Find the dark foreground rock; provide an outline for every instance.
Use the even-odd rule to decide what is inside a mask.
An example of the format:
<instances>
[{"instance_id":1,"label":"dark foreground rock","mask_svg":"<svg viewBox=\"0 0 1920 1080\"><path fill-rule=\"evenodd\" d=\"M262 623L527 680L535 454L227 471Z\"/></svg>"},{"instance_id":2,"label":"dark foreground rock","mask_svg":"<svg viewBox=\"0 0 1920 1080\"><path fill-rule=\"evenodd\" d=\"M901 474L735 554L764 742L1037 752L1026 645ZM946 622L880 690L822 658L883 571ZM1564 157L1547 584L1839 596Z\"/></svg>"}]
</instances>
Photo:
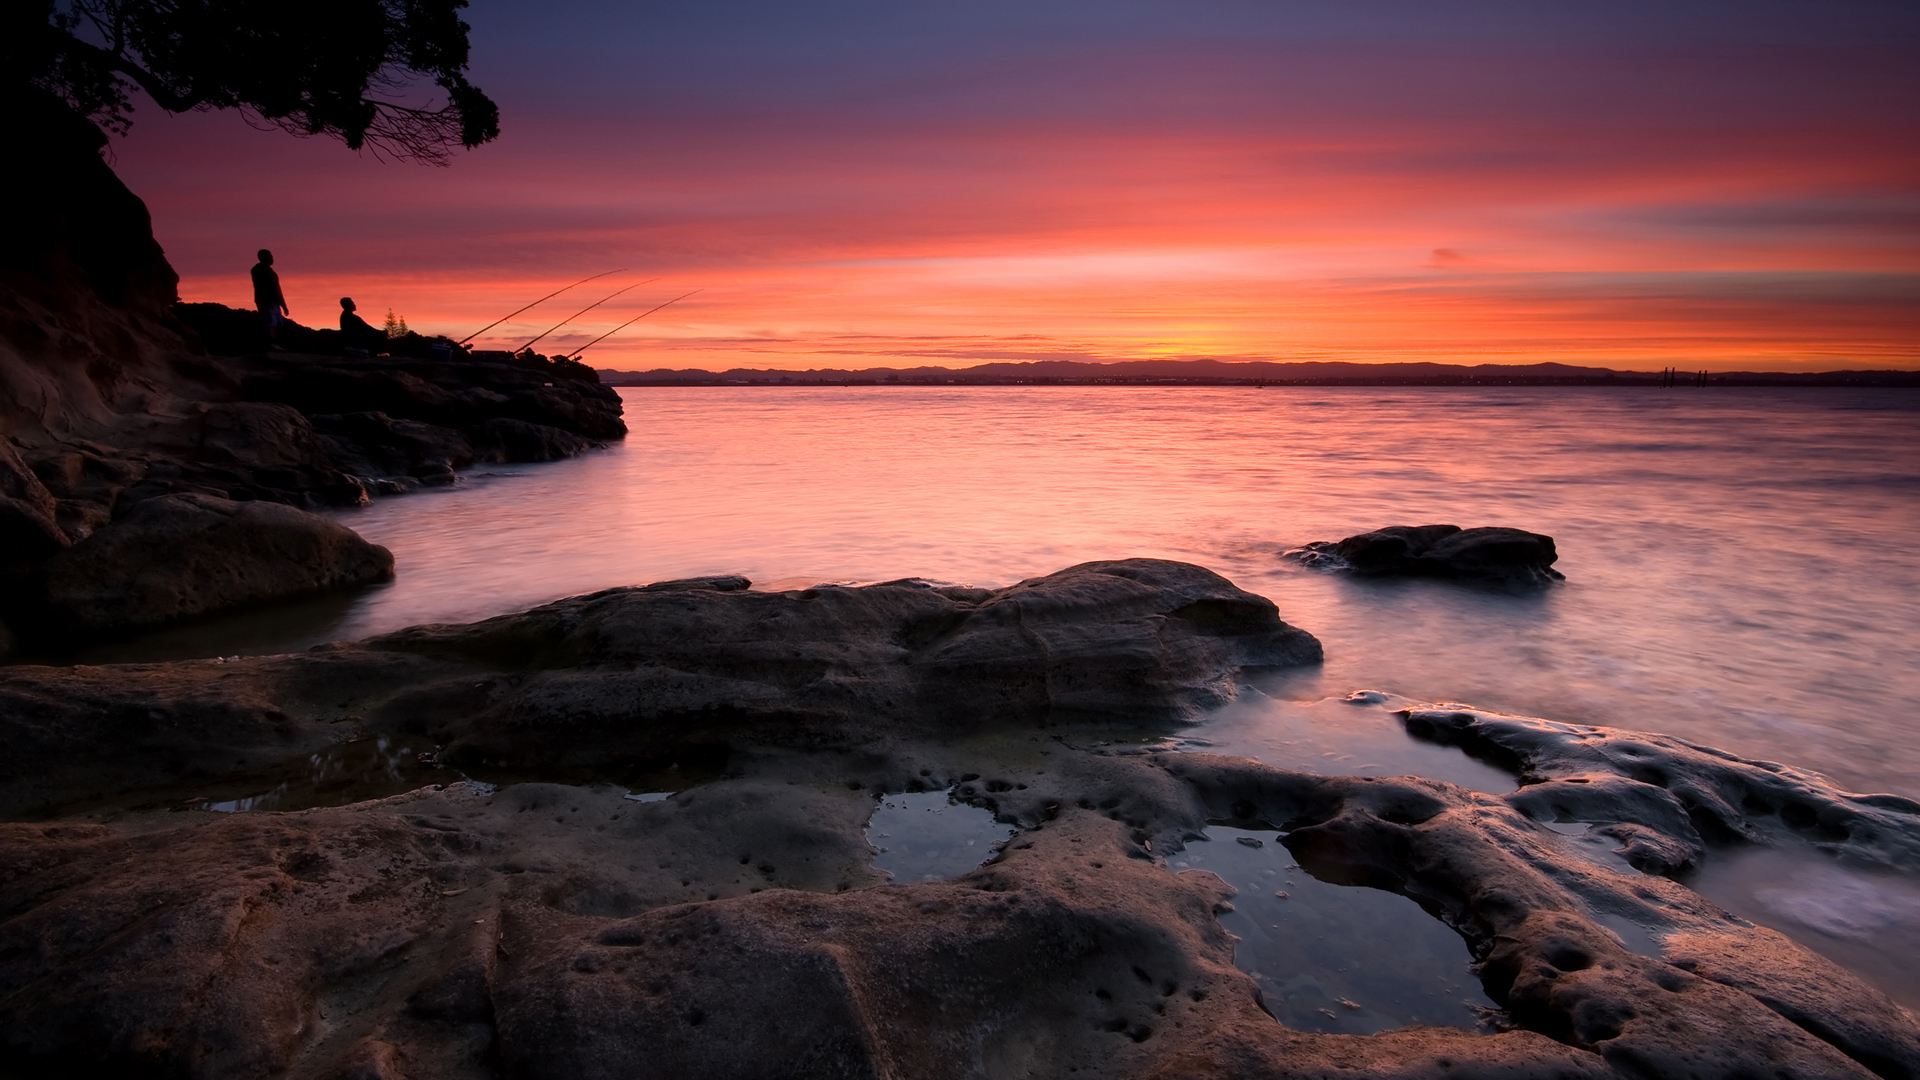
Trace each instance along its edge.
<instances>
[{"instance_id":1,"label":"dark foreground rock","mask_svg":"<svg viewBox=\"0 0 1920 1080\"><path fill-rule=\"evenodd\" d=\"M1552 537L1515 529L1491 527L1465 529L1452 525L1392 526L1333 542L1315 542L1282 554L1308 566L1349 571L1366 576L1410 576L1536 584L1564 579L1552 566L1558 557Z\"/></svg>"},{"instance_id":2,"label":"dark foreground rock","mask_svg":"<svg viewBox=\"0 0 1920 1080\"><path fill-rule=\"evenodd\" d=\"M269 352L259 315L214 304L178 304L176 275L153 236L146 208L101 159L105 135L46 92L23 84L0 87L11 145L34 147L35 165L12 176L19 205L33 207L0 230L0 641L40 649L38 602L47 561L148 500L181 493L316 509L456 482L456 470L478 462L549 462L625 436L619 397L587 365L562 357L472 353L452 343L409 335L384 342L392 357L348 357L338 333L284 325L280 341L296 352Z\"/></svg>"},{"instance_id":3,"label":"dark foreground rock","mask_svg":"<svg viewBox=\"0 0 1920 1080\"><path fill-rule=\"evenodd\" d=\"M305 510L365 503L371 497L455 484L458 472L475 464L550 461L579 454L625 434L617 395L592 379L591 369L521 359L444 361L275 355L256 357L183 357L168 400L149 394L150 411L92 423L89 437L40 433L36 442L8 443L0 453L0 619L31 648L57 647L63 640L46 636L37 600L51 590L52 556L129 516L149 501L181 496L282 504ZM279 572L290 580L324 571L319 564L293 565ZM83 618L56 624L67 639L95 625ZM252 593L248 603L263 602L269 591ZM207 610L229 606L220 597Z\"/></svg>"},{"instance_id":4,"label":"dark foreground rock","mask_svg":"<svg viewBox=\"0 0 1920 1080\"><path fill-rule=\"evenodd\" d=\"M17 1076L125 1075L343 1077L1179 1077L1827 1078L1910 1077L1920 1068L1920 1026L1882 994L1780 935L1733 918L1672 880L1581 856L1518 801L1426 780L1310 776L1225 757L1078 747L1012 722L995 741L847 733L805 751L740 739L725 777L643 804L616 787L454 783L353 806L280 814L159 813L116 821L0 825L0 1064ZM1172 873L1162 860L1218 819L1267 822L1303 868L1328 881L1402 892L1460 932L1511 1029L1495 1035L1425 1027L1352 1037L1292 1031L1268 1016L1216 918L1233 891L1207 872ZM989 865L948 881L882 887L861 830L879 792L948 785L1021 829ZM1605 924L1626 918L1649 929L1658 952L1633 951Z\"/></svg>"},{"instance_id":5,"label":"dark foreground rock","mask_svg":"<svg viewBox=\"0 0 1920 1080\"><path fill-rule=\"evenodd\" d=\"M800 747L880 731L961 731L1094 720L1162 723L1190 719L1233 698L1241 672L1319 662L1318 640L1281 620L1273 604L1200 567L1155 559L1085 564L995 591L901 583L772 593L748 592L744 578L709 579L609 590L466 626L428 626L289 656L152 665L0 668L0 812L44 811L122 792L273 769L328 748L347 735L409 737L432 743L440 760L471 767L494 761L547 770L641 770L708 753L739 737Z\"/></svg>"},{"instance_id":6,"label":"dark foreground rock","mask_svg":"<svg viewBox=\"0 0 1920 1080\"><path fill-rule=\"evenodd\" d=\"M123 516L58 555L46 565L39 631L52 640L94 639L205 615L366 585L391 578L394 564L390 550L370 543L337 521L288 506L261 502L240 503L202 495L171 495L140 502Z\"/></svg>"},{"instance_id":7,"label":"dark foreground rock","mask_svg":"<svg viewBox=\"0 0 1920 1080\"><path fill-rule=\"evenodd\" d=\"M0 825L0 1073L13 1076L388 1077L1700 1077L1863 1078L1920 1076L1920 1025L1880 992L1780 935L1730 916L1668 877L1724 843L1820 843L1840 857L1908 874L1920 864L1920 804L1840 792L1810 776L1669 739L1439 706L1403 712L1408 728L1515 769L1521 790L1499 797L1417 778L1320 777L1086 733L1150 731L1226 699L1243 669L1315 661L1319 647L1263 601L1194 566L1141 560L1085 565L995 592L898 584L760 594L736 577L615 590L469 626L427 627L294 656L104 668L0 670L0 786L11 813L69 807L68 820ZM1401 892L1461 933L1507 1031L1407 1028L1366 1037L1294 1032L1271 1018L1216 918L1232 890L1207 872L1172 873L1163 860L1220 820L1268 825L1304 869L1329 882ZM988 865L950 881L883 886L862 829L881 792L948 788L1020 830ZM352 805L284 813L219 814L177 809L322 779L354 759L416 791ZM637 775L671 798L637 803L618 785L510 781L512 776ZM1615 856L1540 823L1588 820L1621 843ZM495 776L505 787L462 780L449 762ZM1632 923L1646 938L1633 948L1609 926Z\"/></svg>"}]
</instances>

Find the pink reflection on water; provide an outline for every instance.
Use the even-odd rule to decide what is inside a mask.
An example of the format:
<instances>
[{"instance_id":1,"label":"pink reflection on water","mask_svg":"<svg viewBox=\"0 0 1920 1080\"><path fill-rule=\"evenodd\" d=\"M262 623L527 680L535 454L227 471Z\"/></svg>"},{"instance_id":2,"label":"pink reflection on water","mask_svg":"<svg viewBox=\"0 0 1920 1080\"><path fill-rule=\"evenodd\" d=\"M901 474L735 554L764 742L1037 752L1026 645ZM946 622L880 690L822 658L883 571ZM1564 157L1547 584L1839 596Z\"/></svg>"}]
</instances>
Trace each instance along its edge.
<instances>
[{"instance_id":1,"label":"pink reflection on water","mask_svg":"<svg viewBox=\"0 0 1920 1080\"><path fill-rule=\"evenodd\" d=\"M997 586L1090 559L1151 555L1200 562L1263 594L1328 645L1325 669L1292 679L1285 693L1308 700L1365 687L1571 721L1650 729L1820 770L1855 788L1916 791L1920 738L1902 719L1920 700L1920 569L1905 552L1920 514L1920 395L1853 391L1360 388L865 387L623 390L633 434L621 445L568 462L478 471L459 489L385 500L341 518L398 555L397 582L296 625L291 616L255 616L238 637L141 647L211 653L291 647L425 622L474 619L604 587L710 573L744 573L763 585L909 577ZM1392 523L1511 525L1556 536L1568 582L1539 594L1504 594L1432 582L1358 582L1292 568L1274 557L1282 548Z\"/></svg>"}]
</instances>

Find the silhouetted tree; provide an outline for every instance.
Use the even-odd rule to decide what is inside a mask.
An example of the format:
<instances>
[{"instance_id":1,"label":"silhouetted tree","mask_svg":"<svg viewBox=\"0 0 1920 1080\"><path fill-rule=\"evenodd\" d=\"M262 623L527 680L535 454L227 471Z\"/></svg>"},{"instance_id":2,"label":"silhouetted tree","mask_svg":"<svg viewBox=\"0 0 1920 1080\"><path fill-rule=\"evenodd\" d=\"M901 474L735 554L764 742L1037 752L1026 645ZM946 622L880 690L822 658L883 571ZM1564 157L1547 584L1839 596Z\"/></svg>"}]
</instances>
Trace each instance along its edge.
<instances>
[{"instance_id":1,"label":"silhouetted tree","mask_svg":"<svg viewBox=\"0 0 1920 1080\"><path fill-rule=\"evenodd\" d=\"M23 78L109 131L125 132L130 119L129 92L136 87L169 112L231 107L297 134L334 136L356 149L443 165L455 146L472 148L498 135L498 107L467 80L469 26L457 16L466 0L0 0L7 13L0 28L0 77Z\"/></svg>"}]
</instances>

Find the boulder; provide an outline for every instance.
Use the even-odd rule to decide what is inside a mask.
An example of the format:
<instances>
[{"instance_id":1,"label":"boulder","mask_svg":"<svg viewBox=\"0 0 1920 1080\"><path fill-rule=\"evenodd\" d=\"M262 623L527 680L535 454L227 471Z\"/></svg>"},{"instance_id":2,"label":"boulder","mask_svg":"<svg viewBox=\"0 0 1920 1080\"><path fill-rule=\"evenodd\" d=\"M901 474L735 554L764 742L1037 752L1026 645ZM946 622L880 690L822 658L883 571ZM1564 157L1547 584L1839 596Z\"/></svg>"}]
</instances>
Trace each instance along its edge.
<instances>
[{"instance_id":1,"label":"boulder","mask_svg":"<svg viewBox=\"0 0 1920 1080\"><path fill-rule=\"evenodd\" d=\"M379 411L319 415L312 420L330 457L341 469L360 477L379 479L436 475L471 465L475 459L475 448L459 431L417 420L394 419Z\"/></svg>"},{"instance_id":2,"label":"boulder","mask_svg":"<svg viewBox=\"0 0 1920 1080\"><path fill-rule=\"evenodd\" d=\"M195 459L210 464L245 470L298 470L313 465L317 452L313 426L301 412L283 405L247 402L210 404L200 417Z\"/></svg>"},{"instance_id":3,"label":"boulder","mask_svg":"<svg viewBox=\"0 0 1920 1080\"><path fill-rule=\"evenodd\" d=\"M268 770L304 759L339 738L341 717L352 716L373 734L428 739L447 762L512 761L592 775L721 755L733 738L863 741L878 732L961 732L1082 722L1184 722L1234 698L1243 671L1319 663L1320 642L1283 621L1271 603L1200 567L1154 559L1080 565L1001 590L935 588L913 581L771 593L750 591L742 577L701 579L608 590L469 625L427 626L293 656L251 658L209 669L204 662L119 668L8 668L0 676L0 811L66 804L125 787L163 787L189 776ZM109 538L119 521L87 543Z\"/></svg>"},{"instance_id":4,"label":"boulder","mask_svg":"<svg viewBox=\"0 0 1920 1080\"><path fill-rule=\"evenodd\" d=\"M1345 538L1337 542L1317 542L1283 553L1283 557L1311 566L1375 577L1426 577L1536 584L1565 579L1563 575L1551 567L1558 557L1552 537L1511 528L1485 527L1466 529L1444 524L1419 526L1392 526Z\"/></svg>"},{"instance_id":5,"label":"boulder","mask_svg":"<svg viewBox=\"0 0 1920 1080\"><path fill-rule=\"evenodd\" d=\"M235 502L203 495L175 494L140 501L108 525L48 562L43 575L47 633L57 639L90 638L152 627L192 617L367 584L391 577L393 555L333 520L287 506L262 502Z\"/></svg>"},{"instance_id":6,"label":"boulder","mask_svg":"<svg viewBox=\"0 0 1920 1080\"><path fill-rule=\"evenodd\" d=\"M594 446L592 441L580 435L548 425L507 418L494 418L465 429L478 459L501 463L553 461L575 456Z\"/></svg>"},{"instance_id":7,"label":"boulder","mask_svg":"<svg viewBox=\"0 0 1920 1080\"><path fill-rule=\"evenodd\" d=\"M1196 565L1135 558L1083 564L994 591L901 581L856 588L824 586L780 593L748 592L745 579L706 579L609 590L466 626L420 626L364 642L367 651L412 654L512 678L479 703L465 674L449 685L446 705L428 705L437 692L419 685L377 710L410 717L447 716L428 727L456 761L525 756L568 767L667 754L683 740L724 738L727 731L765 726L781 729L967 728L995 724L1056 724L1089 720L1187 721L1233 699L1242 672L1319 663L1320 642L1282 620L1273 604Z\"/></svg>"}]
</instances>

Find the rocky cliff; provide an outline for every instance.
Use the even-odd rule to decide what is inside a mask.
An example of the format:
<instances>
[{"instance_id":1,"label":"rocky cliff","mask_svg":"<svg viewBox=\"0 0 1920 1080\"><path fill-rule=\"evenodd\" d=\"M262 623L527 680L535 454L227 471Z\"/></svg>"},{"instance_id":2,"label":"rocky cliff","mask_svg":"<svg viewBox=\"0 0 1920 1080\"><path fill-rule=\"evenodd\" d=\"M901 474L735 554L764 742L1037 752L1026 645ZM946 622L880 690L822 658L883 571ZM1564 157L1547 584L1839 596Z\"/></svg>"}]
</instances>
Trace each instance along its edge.
<instances>
[{"instance_id":1,"label":"rocky cliff","mask_svg":"<svg viewBox=\"0 0 1920 1080\"><path fill-rule=\"evenodd\" d=\"M149 580L157 571L143 560L106 559L106 550L129 553L140 546L102 538L142 502L178 495L240 503L263 501L309 511L456 482L458 470L478 462L543 462L576 454L626 434L618 396L581 363L530 356L474 356L448 349L436 360L426 339L411 339L391 357L344 357L330 332L302 331L289 342L322 353L252 353L252 313L176 302L177 277L154 238L147 209L101 158L105 142L96 127L52 102L14 90L3 104L11 145L35 147L33 168L13 170L22 210L0 235L0 655L20 640L46 644L77 625L96 635L147 623L96 610L79 619L46 582L50 562L77 545L99 548L80 562L115 572L116 595L180 593L184 582ZM306 538L274 550L339 551L325 521L302 521ZM259 577L311 583L364 577L317 564ZM251 587L235 593L261 604L280 594Z\"/></svg>"}]
</instances>

